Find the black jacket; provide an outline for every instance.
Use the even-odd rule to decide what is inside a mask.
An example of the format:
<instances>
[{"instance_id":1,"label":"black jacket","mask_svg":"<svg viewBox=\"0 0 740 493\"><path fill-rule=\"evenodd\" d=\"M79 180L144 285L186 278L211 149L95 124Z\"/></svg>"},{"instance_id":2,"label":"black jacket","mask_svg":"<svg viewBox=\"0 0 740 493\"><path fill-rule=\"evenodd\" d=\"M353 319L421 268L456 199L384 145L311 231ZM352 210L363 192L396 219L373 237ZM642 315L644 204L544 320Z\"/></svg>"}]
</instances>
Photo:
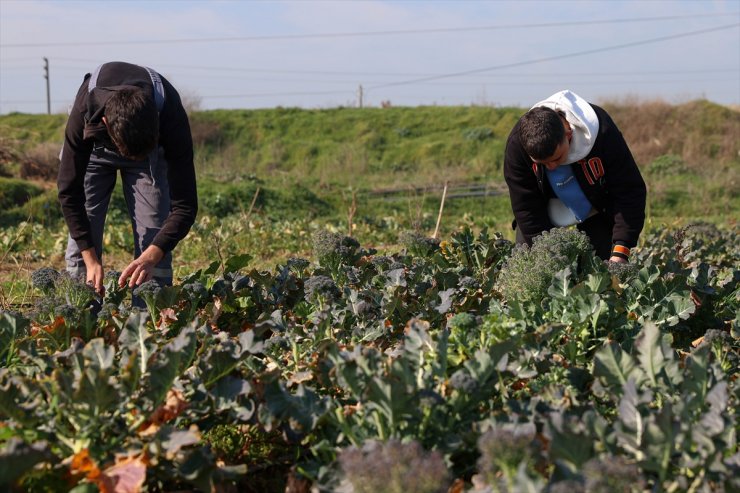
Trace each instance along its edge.
<instances>
[{"instance_id":1,"label":"black jacket","mask_svg":"<svg viewBox=\"0 0 740 493\"><path fill-rule=\"evenodd\" d=\"M135 86L149 89L154 94L154 88L149 74L145 68L122 62L111 62L103 65L99 73L95 90L88 92L88 81L91 74L86 75L73 104L66 127L58 178L58 194L63 214L71 234L81 251L94 246L85 207L84 177L95 143L112 150L116 150L102 121L107 100L120 87ZM192 139L188 118L178 93L170 83L162 77L165 94L164 105L160 113L159 145L168 164L168 176L171 205L170 213L152 243L166 252L171 251L187 234L195 219L198 205Z\"/></svg>"},{"instance_id":2,"label":"black jacket","mask_svg":"<svg viewBox=\"0 0 740 493\"><path fill-rule=\"evenodd\" d=\"M620 131L605 110L592 104L599 121L599 131L592 149L584 159L570 165L583 191L595 209L599 210L599 217L614 221L612 241L629 247L635 246L644 225L646 196L646 187L638 168ZM519 122L511 132L507 140L504 163L504 175L509 191L515 221L528 244L539 234L554 227L547 214L547 202L555 196L545 174L544 166L534 164L522 146L519 136Z\"/></svg>"}]
</instances>

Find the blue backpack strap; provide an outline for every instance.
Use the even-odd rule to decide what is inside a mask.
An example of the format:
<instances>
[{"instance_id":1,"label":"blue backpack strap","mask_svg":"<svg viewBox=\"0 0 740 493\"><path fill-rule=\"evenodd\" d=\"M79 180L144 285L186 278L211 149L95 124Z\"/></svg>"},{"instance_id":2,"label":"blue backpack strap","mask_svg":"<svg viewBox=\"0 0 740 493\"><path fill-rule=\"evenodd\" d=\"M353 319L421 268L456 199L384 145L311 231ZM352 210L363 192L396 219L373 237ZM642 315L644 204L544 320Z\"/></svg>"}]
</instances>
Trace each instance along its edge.
<instances>
[{"instance_id":1,"label":"blue backpack strap","mask_svg":"<svg viewBox=\"0 0 740 493\"><path fill-rule=\"evenodd\" d=\"M161 77L158 73L148 67L144 67L148 72L150 76L152 83L154 87L154 92L155 102L158 112L161 112L163 108L165 100L165 94L163 85Z\"/></svg>"}]
</instances>

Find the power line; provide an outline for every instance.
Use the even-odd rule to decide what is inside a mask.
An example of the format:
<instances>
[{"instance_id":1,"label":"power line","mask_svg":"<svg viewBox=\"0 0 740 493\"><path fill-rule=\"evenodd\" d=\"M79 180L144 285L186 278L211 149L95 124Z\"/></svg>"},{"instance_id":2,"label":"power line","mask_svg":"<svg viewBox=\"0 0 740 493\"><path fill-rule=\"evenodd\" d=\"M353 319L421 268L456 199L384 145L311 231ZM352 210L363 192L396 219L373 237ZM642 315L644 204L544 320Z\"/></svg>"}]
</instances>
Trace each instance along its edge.
<instances>
[{"instance_id":1,"label":"power line","mask_svg":"<svg viewBox=\"0 0 740 493\"><path fill-rule=\"evenodd\" d=\"M464 71L445 74L389 83L375 86L368 88L370 90L401 85L405 85L456 77L509 68L535 64L545 62L609 51L659 42L668 40L694 36L734 28L740 26L740 22L701 30L682 33L615 45L548 57L541 58Z\"/></svg>"},{"instance_id":2,"label":"power line","mask_svg":"<svg viewBox=\"0 0 740 493\"><path fill-rule=\"evenodd\" d=\"M665 71L642 71L620 72L583 72L521 73L493 74L480 74L479 82L490 82L494 79L502 79L544 77L549 78L561 76L566 77L603 77L626 76L642 76L700 74L708 74L727 73L740 74L740 69L707 69L707 70ZM290 78L260 78L248 76L237 76L219 75L217 79L281 82L341 83L355 83L358 79L336 79L332 78L322 79ZM424 77L436 75L434 74L392 74L370 73L362 74L349 73L343 74L347 77L354 75L361 75L363 79L403 75ZM178 77L188 76L192 79L205 78L213 79L213 75L205 74L194 74L178 73Z\"/></svg>"},{"instance_id":3,"label":"power line","mask_svg":"<svg viewBox=\"0 0 740 493\"><path fill-rule=\"evenodd\" d=\"M616 24L621 23L666 21L689 18L693 19L700 18L738 16L740 12L728 12L728 13L662 16L635 18L605 19L556 22L518 24L505 24L485 26L399 30L305 34L272 35L208 38L186 38L168 39L112 41L100 40L95 41L96 46L110 46L152 44L203 43L226 42L293 40L384 36L393 35L403 35L483 31L507 29L528 29L571 26L576 25ZM89 40L81 42L21 43L0 44L1 48L55 47L66 46L90 46Z\"/></svg>"},{"instance_id":4,"label":"power line","mask_svg":"<svg viewBox=\"0 0 740 493\"><path fill-rule=\"evenodd\" d=\"M213 71L258 73L266 74L324 75L353 76L365 77L370 76L398 76L421 77L432 77L444 74L424 73L380 72L376 71L368 72L344 71L291 70L282 70L224 67L184 66L158 64L158 68L168 67L172 69L199 70L209 71L211 76ZM616 75L663 74L668 75L672 74L718 72L734 72L738 69L705 69L689 70L657 71L615 72L566 72L558 73L554 72L491 74L492 76L501 77L542 76L562 75L579 76L600 75L605 76Z\"/></svg>"},{"instance_id":5,"label":"power line","mask_svg":"<svg viewBox=\"0 0 740 493\"><path fill-rule=\"evenodd\" d=\"M327 76L388 77L435 77L445 74L435 73L363 71L315 70L261 69L263 68L183 65L157 64L156 66L160 71L165 68L177 70L181 69L208 72L202 76L208 76L219 75L219 78L225 78L217 72L257 74L323 75ZM735 73L739 69L730 69L722 67L686 70L672 70L595 72L515 72L487 74L491 77L548 77L561 75L566 76L597 76L632 75L665 75L699 73ZM19 66L3 64L3 72L26 73L37 70L35 61L33 65L25 65ZM91 65L80 68L64 65L59 66L56 70L81 73L92 68L96 64L100 65L100 61L90 61ZM55 62L70 60L84 62L84 60L61 58L53 57ZM179 77L187 72L178 72ZM200 74L186 74L190 76L196 76ZM237 76L230 78L239 79L244 79ZM28 57L22 60L30 60Z\"/></svg>"},{"instance_id":6,"label":"power line","mask_svg":"<svg viewBox=\"0 0 740 493\"><path fill-rule=\"evenodd\" d=\"M349 96L356 95L356 88L346 89L347 90L317 91L275 92L267 93L204 95L198 95L198 97L204 100L219 99L244 99L266 97L281 97L321 95L334 95L336 96L345 95ZM665 84L666 80L632 80L612 81L579 81L579 85L586 86L603 86L617 84ZM540 86L544 84L552 85L555 81L535 81L497 83L496 87L507 86ZM672 82L691 82L714 83L735 83L740 79L714 78L710 79L705 78L700 80L693 79L689 80L672 80ZM40 99L34 100L0 100L0 105L21 104L38 104L46 102ZM55 104L66 104L71 101L68 99L53 99L51 102ZM462 83L459 85L482 85L479 83Z\"/></svg>"},{"instance_id":7,"label":"power line","mask_svg":"<svg viewBox=\"0 0 740 493\"><path fill-rule=\"evenodd\" d=\"M205 96L199 96L205 99L225 99L248 98L271 97L297 96L316 95L339 95L344 94L355 95L355 89L339 91L309 91L305 92L301 91L297 92L271 93L238 94Z\"/></svg>"}]
</instances>

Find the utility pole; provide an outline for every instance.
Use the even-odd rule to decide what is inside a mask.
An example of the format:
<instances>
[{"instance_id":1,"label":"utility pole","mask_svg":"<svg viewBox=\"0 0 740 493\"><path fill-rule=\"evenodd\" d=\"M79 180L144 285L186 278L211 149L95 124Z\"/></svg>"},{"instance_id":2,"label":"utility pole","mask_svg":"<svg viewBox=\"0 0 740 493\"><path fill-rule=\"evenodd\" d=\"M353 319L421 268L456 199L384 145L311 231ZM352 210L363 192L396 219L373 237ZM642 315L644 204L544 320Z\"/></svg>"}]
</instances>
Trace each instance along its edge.
<instances>
[{"instance_id":1,"label":"utility pole","mask_svg":"<svg viewBox=\"0 0 740 493\"><path fill-rule=\"evenodd\" d=\"M50 90L49 71L49 67L48 58L44 57L44 69L45 73L44 77L46 80L46 85L47 107L47 114L51 114L50 107Z\"/></svg>"},{"instance_id":2,"label":"utility pole","mask_svg":"<svg viewBox=\"0 0 740 493\"><path fill-rule=\"evenodd\" d=\"M362 85L359 85L358 90L358 106L359 108L363 108L363 89Z\"/></svg>"}]
</instances>

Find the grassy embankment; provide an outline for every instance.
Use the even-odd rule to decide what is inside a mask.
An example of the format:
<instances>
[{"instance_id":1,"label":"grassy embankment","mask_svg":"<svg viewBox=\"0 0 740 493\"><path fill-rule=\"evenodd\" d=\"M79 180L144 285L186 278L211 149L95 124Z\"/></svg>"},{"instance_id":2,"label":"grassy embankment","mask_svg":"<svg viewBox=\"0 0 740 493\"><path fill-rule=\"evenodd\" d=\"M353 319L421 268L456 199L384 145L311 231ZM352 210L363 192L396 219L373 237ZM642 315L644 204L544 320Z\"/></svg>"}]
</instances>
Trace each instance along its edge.
<instances>
[{"instance_id":1,"label":"grassy embankment","mask_svg":"<svg viewBox=\"0 0 740 493\"><path fill-rule=\"evenodd\" d=\"M196 265L213 256L248 250L266 264L291 254L307 255L309 230L329 224L346 231L349 211L354 210L355 233L363 244L393 243L396 229L420 228L432 235L444 183L451 183L440 232L443 238L463 223L504 232L509 235L510 211L502 175L505 139L524 109L479 107L423 107L307 110L284 108L250 111L242 110L194 112L191 117L196 153L202 221L178 251L182 263ZM649 186L648 228L700 220L722 223L734 220L740 210L740 113L702 100L677 105L654 102L604 104L621 129ZM65 232L56 202L53 178L66 116L13 114L0 117L0 172L10 179L0 179L0 223L5 230L0 241L3 270L20 271L19 265L60 264ZM129 241L120 193L113 204L110 223L124 225L105 237L110 258L126 259ZM46 231L41 239L33 231Z\"/></svg>"}]
</instances>

